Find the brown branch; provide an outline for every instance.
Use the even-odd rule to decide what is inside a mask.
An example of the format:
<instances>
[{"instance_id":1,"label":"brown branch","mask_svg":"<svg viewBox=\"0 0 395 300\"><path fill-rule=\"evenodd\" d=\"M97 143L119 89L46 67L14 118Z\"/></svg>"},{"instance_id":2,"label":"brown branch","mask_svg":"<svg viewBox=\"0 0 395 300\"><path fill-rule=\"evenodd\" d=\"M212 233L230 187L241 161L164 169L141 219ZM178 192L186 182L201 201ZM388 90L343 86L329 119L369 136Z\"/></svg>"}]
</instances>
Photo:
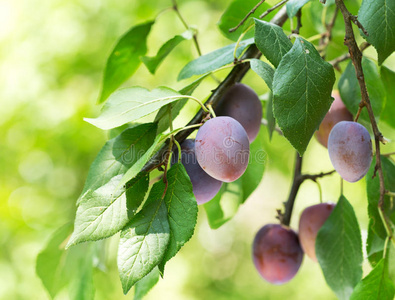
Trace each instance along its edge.
<instances>
[{"instance_id":1,"label":"brown branch","mask_svg":"<svg viewBox=\"0 0 395 300\"><path fill-rule=\"evenodd\" d=\"M236 65L228 75L218 86L212 93L206 103L211 105L215 109L222 97L228 89L231 86L235 83L240 81L246 74L250 67L249 63L242 63ZM169 144L169 140L164 144L161 148L147 163L143 168L142 171L149 172L161 165L165 158L166 151ZM282 26L288 18L284 7L276 14L270 22L279 26ZM242 60L249 58L258 58L262 55L255 45L251 45L242 57ZM186 139L196 128L191 128L193 129L184 130L178 133L174 138L180 143ZM198 112L190 121L186 126L197 124L205 117L205 113L201 108Z\"/></svg>"},{"instance_id":2,"label":"brown branch","mask_svg":"<svg viewBox=\"0 0 395 300\"><path fill-rule=\"evenodd\" d=\"M273 6L273 7L270 8L265 12L258 17L261 19L265 17L274 10L278 8L290 0L283 0L281 1Z\"/></svg>"},{"instance_id":3,"label":"brown branch","mask_svg":"<svg viewBox=\"0 0 395 300\"><path fill-rule=\"evenodd\" d=\"M375 139L376 158L375 175L377 171L379 176L380 188L379 208L383 213L385 220L384 220L386 228L391 228L387 217L384 212L384 197L386 192L384 182L384 177L381 164L380 147L380 142L384 142L383 136L379 130L374 114L366 86L364 76L362 65L362 54L356 42L352 26L352 23L356 24L360 29L364 30L362 26L353 15L349 12L344 3L343 0L336 0L336 4L342 13L345 25L345 33L344 44L348 47L351 59L355 68L357 78L360 88L362 97L360 105L361 110L363 106L367 109Z\"/></svg>"},{"instance_id":4,"label":"brown branch","mask_svg":"<svg viewBox=\"0 0 395 300\"><path fill-rule=\"evenodd\" d=\"M240 26L244 24L244 23L248 18L248 17L256 11L256 9L258 9L260 5L264 3L267 0L261 0L250 12L246 15L238 25L230 29L229 28L229 32L233 32L237 30Z\"/></svg>"},{"instance_id":5,"label":"brown branch","mask_svg":"<svg viewBox=\"0 0 395 300\"><path fill-rule=\"evenodd\" d=\"M342 62L350 58L350 53L349 53L342 55L328 62L336 69L340 68L339 67L338 65ZM370 46L370 44L366 42L363 42L360 46L360 51L362 52Z\"/></svg>"},{"instance_id":6,"label":"brown branch","mask_svg":"<svg viewBox=\"0 0 395 300\"><path fill-rule=\"evenodd\" d=\"M303 159L302 159L297 152L296 154L294 172L292 186L287 200L284 204L285 209L283 214L280 210L277 210L278 214L278 218L283 225L289 226L291 219L292 214L295 200L300 187L305 180L311 180L315 182L320 178L334 174L335 170L328 172L322 172L318 174L302 174L302 163Z\"/></svg>"},{"instance_id":7,"label":"brown branch","mask_svg":"<svg viewBox=\"0 0 395 300\"><path fill-rule=\"evenodd\" d=\"M326 31L323 33L319 42L319 46L321 47L321 51L325 51L325 50L329 44L332 39L332 32L335 24L339 9L336 7L334 14L329 24L325 24L326 26ZM325 58L326 54L323 54L322 57Z\"/></svg>"},{"instance_id":8,"label":"brown branch","mask_svg":"<svg viewBox=\"0 0 395 300\"><path fill-rule=\"evenodd\" d=\"M301 9L299 9L296 15L297 21L297 27L293 30L292 31L293 34L295 34L299 35L300 29L302 27L301 16L302 18L302 13Z\"/></svg>"}]
</instances>

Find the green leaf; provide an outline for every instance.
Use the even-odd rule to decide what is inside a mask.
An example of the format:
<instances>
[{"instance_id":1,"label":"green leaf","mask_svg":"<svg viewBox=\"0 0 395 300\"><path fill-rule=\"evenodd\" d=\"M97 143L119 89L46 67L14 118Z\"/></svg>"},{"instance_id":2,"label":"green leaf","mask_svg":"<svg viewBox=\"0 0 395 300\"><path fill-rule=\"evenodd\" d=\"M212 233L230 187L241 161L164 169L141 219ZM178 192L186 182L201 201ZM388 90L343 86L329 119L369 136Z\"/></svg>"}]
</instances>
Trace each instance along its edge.
<instances>
[{"instance_id":1,"label":"green leaf","mask_svg":"<svg viewBox=\"0 0 395 300\"><path fill-rule=\"evenodd\" d=\"M273 107L274 115L284 135L298 152L303 155L311 138L329 109L332 101L331 94L335 78L333 67L322 59L318 52L312 44L301 38L297 38L291 50L284 56L275 72L273 82Z\"/></svg>"},{"instance_id":2,"label":"green leaf","mask_svg":"<svg viewBox=\"0 0 395 300\"><path fill-rule=\"evenodd\" d=\"M219 28L224 36L234 41L237 41L241 33L243 33L246 28L244 26L240 26L237 30L233 32L229 32L229 29L236 27L245 16L249 13L252 8L256 6L257 2L256 0L233 0L229 6L225 11L221 17L220 21L218 23ZM254 17L258 18L261 14L271 7L268 3L264 3L260 5L250 17ZM254 36L253 29L246 33L246 38L250 38Z\"/></svg>"},{"instance_id":3,"label":"green leaf","mask_svg":"<svg viewBox=\"0 0 395 300\"><path fill-rule=\"evenodd\" d=\"M231 63L234 61L234 51L236 44L234 43L204 55L188 63L181 71L178 76L178 80L181 80L189 78L195 75L200 75L217 70L221 67ZM235 55L239 56L243 52L245 48L254 43L254 39L252 38L240 42Z\"/></svg>"},{"instance_id":4,"label":"green leaf","mask_svg":"<svg viewBox=\"0 0 395 300\"><path fill-rule=\"evenodd\" d=\"M174 37L163 44L160 48L156 56L152 57L144 56L140 58L141 60L146 66L150 73L155 74L156 69L157 69L162 62L171 52L175 47L183 41L188 40L190 40L193 36L193 31L189 30L183 33L184 34L174 36Z\"/></svg>"},{"instance_id":5,"label":"green leaf","mask_svg":"<svg viewBox=\"0 0 395 300\"><path fill-rule=\"evenodd\" d=\"M291 0L286 3L286 7L287 13L289 18L293 18L297 13L304 5L310 1L311 0Z\"/></svg>"},{"instance_id":6,"label":"green leaf","mask_svg":"<svg viewBox=\"0 0 395 300\"><path fill-rule=\"evenodd\" d=\"M319 231L317 235L316 246L316 250L318 261L322 269L326 281L330 288L335 292L339 299L348 299L354 288L362 278L362 263L363 259L362 252L362 243L360 230L358 222L352 206L344 196L341 196L336 206L331 214Z\"/></svg>"},{"instance_id":7,"label":"green leaf","mask_svg":"<svg viewBox=\"0 0 395 300\"><path fill-rule=\"evenodd\" d=\"M250 64L252 70L263 79L269 88L271 90L272 90L272 86L274 74L274 69L268 64L258 59L251 59Z\"/></svg>"},{"instance_id":8,"label":"green leaf","mask_svg":"<svg viewBox=\"0 0 395 300\"><path fill-rule=\"evenodd\" d=\"M378 53L378 61L380 66L388 56L395 51L395 2L392 0L363 0L358 15L358 19L370 35L366 36L362 33L362 34L367 41L375 47Z\"/></svg>"},{"instance_id":9,"label":"green leaf","mask_svg":"<svg viewBox=\"0 0 395 300\"><path fill-rule=\"evenodd\" d=\"M111 93L112 93L126 80L136 71L140 64L140 57L146 54L147 50L146 41L154 21L150 21L133 27L119 39L108 59L105 67L101 93L100 94L98 102L101 103L105 101Z\"/></svg>"},{"instance_id":10,"label":"green leaf","mask_svg":"<svg viewBox=\"0 0 395 300\"><path fill-rule=\"evenodd\" d=\"M85 185L77 204L79 204L87 191L94 191L103 186L109 183L111 179L119 175L123 174L138 161L143 153L146 152L153 143L155 138L157 128L155 123L146 123L129 128L125 130L118 136L106 142L90 167ZM89 201L89 196L84 198Z\"/></svg>"},{"instance_id":11,"label":"green leaf","mask_svg":"<svg viewBox=\"0 0 395 300\"><path fill-rule=\"evenodd\" d=\"M381 80L376 64L371 60L364 57L362 60L362 67L363 67L366 85L369 95L375 117L379 117L382 111L383 106L385 102L386 96L385 88L383 83ZM356 77L355 69L351 61L349 62L339 81L338 87L342 100L350 112L354 115L356 114L359 108L359 104L362 98L358 81ZM360 119L371 123L367 112L364 109L361 114Z\"/></svg>"},{"instance_id":12,"label":"green leaf","mask_svg":"<svg viewBox=\"0 0 395 300\"><path fill-rule=\"evenodd\" d=\"M140 280L135 284L135 289L134 300L142 300L145 295L156 285L159 280L160 273L159 272L158 268L155 267L152 271Z\"/></svg>"},{"instance_id":13,"label":"green leaf","mask_svg":"<svg viewBox=\"0 0 395 300\"><path fill-rule=\"evenodd\" d=\"M258 186L262 179L266 164L267 160L267 153L263 150L264 146L264 135L262 131L260 131L257 136L255 140L250 144L250 156L248 166L245 172L240 178L242 190L242 203L244 203L252 193Z\"/></svg>"},{"instance_id":14,"label":"green leaf","mask_svg":"<svg viewBox=\"0 0 395 300\"><path fill-rule=\"evenodd\" d=\"M361 300L359 299L368 300L393 300L395 295L395 288L392 282L388 276L388 266L385 260L381 260L370 273L360 282L359 282L351 296L349 300Z\"/></svg>"},{"instance_id":15,"label":"green leaf","mask_svg":"<svg viewBox=\"0 0 395 300\"><path fill-rule=\"evenodd\" d=\"M135 283L143 278L153 270L162 260L165 254L170 238L170 231L167 213L167 209L164 202L161 198L165 188L163 181L160 181L153 186L146 202L142 209L130 222L122 231L118 251L118 268L124 293L125 295Z\"/></svg>"},{"instance_id":16,"label":"green leaf","mask_svg":"<svg viewBox=\"0 0 395 300\"><path fill-rule=\"evenodd\" d=\"M68 252L66 263L66 267L71 268L70 276L69 274L70 281L68 289L69 291L69 299L74 300L94 300L95 288L93 282L93 265L94 245L90 244L83 244L68 250L69 254ZM65 269L64 272L68 272Z\"/></svg>"},{"instance_id":17,"label":"green leaf","mask_svg":"<svg viewBox=\"0 0 395 300\"><path fill-rule=\"evenodd\" d=\"M136 177L140 172L149 159L151 159L156 152L160 149L162 145L165 141L171 134L161 134L155 137L155 139L151 146L136 162L123 176L121 180L118 184L117 189L124 185L128 182Z\"/></svg>"},{"instance_id":18,"label":"green leaf","mask_svg":"<svg viewBox=\"0 0 395 300\"><path fill-rule=\"evenodd\" d=\"M171 167L167 174L168 186L164 200L167 207L170 227L170 241L163 260L158 267L163 275L166 262L170 260L191 237L192 237L197 220L198 209L196 200L192 190L192 184L188 175L183 165L178 163Z\"/></svg>"},{"instance_id":19,"label":"green leaf","mask_svg":"<svg viewBox=\"0 0 395 300\"><path fill-rule=\"evenodd\" d=\"M380 184L378 176L373 177L374 173L376 159L373 158L371 166L366 176L366 185L368 200L368 214L370 219L372 223L372 229L381 239L385 239L387 235L386 231L380 216L378 209L378 205L380 197ZM395 165L392 160L384 156L381 156L381 162L384 178L384 183L386 190L391 191L395 191ZM385 213L390 219L395 224L395 208L391 204L391 200L389 196L385 194L384 201L384 209Z\"/></svg>"},{"instance_id":20,"label":"green leaf","mask_svg":"<svg viewBox=\"0 0 395 300\"><path fill-rule=\"evenodd\" d=\"M236 214L239 207L242 202L243 202L241 180L237 180L229 183L223 183L221 188L217 195L211 200L203 205L206 211L207 216L209 224L212 229L217 229L231 219Z\"/></svg>"},{"instance_id":21,"label":"green leaf","mask_svg":"<svg viewBox=\"0 0 395 300\"><path fill-rule=\"evenodd\" d=\"M381 66L381 70L380 72L384 88L386 92L387 100L384 108L380 117L380 119L384 121L393 128L395 128L395 117L394 119L395 111L395 84L394 86L395 78L395 72L391 70L384 66Z\"/></svg>"},{"instance_id":22,"label":"green leaf","mask_svg":"<svg viewBox=\"0 0 395 300\"><path fill-rule=\"evenodd\" d=\"M257 47L270 62L276 67L278 66L282 58L292 47L292 43L284 33L282 28L274 24L256 19L255 20L255 42Z\"/></svg>"},{"instance_id":23,"label":"green leaf","mask_svg":"<svg viewBox=\"0 0 395 300\"><path fill-rule=\"evenodd\" d=\"M159 109L165 105L183 98L178 92L166 87L160 87L150 91L141 87L123 88L112 94L104 106L100 115L96 118L84 118L84 120L101 129L105 130L114 128L120 126L129 122L133 122Z\"/></svg>"},{"instance_id":24,"label":"green leaf","mask_svg":"<svg viewBox=\"0 0 395 300\"><path fill-rule=\"evenodd\" d=\"M90 190L82 197L88 200L83 199L78 207L75 220L75 226L74 231L67 245L69 247L78 243L88 241L93 241L112 236L123 228L133 216L144 199L149 183L149 178L148 174L142 174L127 184L126 189L122 187L118 189L118 185L123 175L114 177L105 185L94 191Z\"/></svg>"},{"instance_id":25,"label":"green leaf","mask_svg":"<svg viewBox=\"0 0 395 300\"><path fill-rule=\"evenodd\" d=\"M370 219L369 222L368 230L368 234L366 244L366 250L368 258L369 261L372 266L375 267L379 261L383 258L383 256L385 240L381 238L374 232L372 228L373 226L373 219Z\"/></svg>"},{"instance_id":26,"label":"green leaf","mask_svg":"<svg viewBox=\"0 0 395 300\"><path fill-rule=\"evenodd\" d=\"M63 244L72 231L72 223L63 226L56 230L43 250L38 254L36 264L36 272L52 299L55 298L56 294L67 284L67 279L63 271L65 264L64 259L66 255Z\"/></svg>"},{"instance_id":27,"label":"green leaf","mask_svg":"<svg viewBox=\"0 0 395 300\"><path fill-rule=\"evenodd\" d=\"M168 104L160 109L157 114L155 118L155 122L158 122L158 128L157 132L160 133L164 131L168 128L170 124L169 113L169 109L171 109L171 114L172 122L176 118L181 110L185 105L188 99L182 99L176 102ZM191 95L194 91L205 78L211 74L207 73L180 90L179 93L183 95Z\"/></svg>"},{"instance_id":28,"label":"green leaf","mask_svg":"<svg viewBox=\"0 0 395 300\"><path fill-rule=\"evenodd\" d=\"M273 113L273 96L272 92L269 92L269 98L266 107L266 118L268 123L267 127L269 135L269 138L271 141L272 135L276 125L276 121L274 116Z\"/></svg>"}]
</instances>

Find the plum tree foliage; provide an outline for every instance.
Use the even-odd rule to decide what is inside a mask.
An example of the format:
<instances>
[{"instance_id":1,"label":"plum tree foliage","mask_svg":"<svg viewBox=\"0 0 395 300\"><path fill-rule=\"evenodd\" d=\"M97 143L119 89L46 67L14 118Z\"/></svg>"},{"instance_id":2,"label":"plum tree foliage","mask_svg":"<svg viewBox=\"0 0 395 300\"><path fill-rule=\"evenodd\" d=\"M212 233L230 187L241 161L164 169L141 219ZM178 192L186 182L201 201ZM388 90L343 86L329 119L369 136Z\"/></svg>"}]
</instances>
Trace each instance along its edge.
<instances>
[{"instance_id":1,"label":"plum tree foliage","mask_svg":"<svg viewBox=\"0 0 395 300\"><path fill-rule=\"evenodd\" d=\"M98 128L116 133L115 137L107 141L91 165L82 193L78 200L73 232L64 250L65 240L70 233L70 226L60 229L37 259L37 272L53 298L67 279L60 278L58 287L41 270L53 270L53 279L61 276L63 256L70 260L75 256L69 254L78 243L106 239L119 232L118 269L124 293L135 287L136 300L143 297L165 273L166 264L193 235L198 213L198 203L205 207L210 226L217 228L232 218L225 218L219 201L225 201L232 189L232 206L239 207L257 187L265 169L258 159L263 146L259 136L259 130L268 130L270 135L279 134L295 148L297 154L291 191L283 208L273 212L279 220L279 224L268 224L262 219L262 226L252 242L252 261L263 278L273 284L285 284L297 274L305 253L318 264L328 285L340 299L385 299L393 299L395 294L393 272L395 265L392 261L395 217L392 198L395 193L395 163L380 151L385 141L377 122L393 129L395 73L384 64L395 48L395 1L373 0L279 1L271 4L255 1L233 0L219 21L219 29L229 40L229 45L201 55L197 30L183 19L176 1L169 4L186 27L187 33L174 32L175 36L161 46L156 56L147 57L147 41L155 19L133 25L117 42L107 61L99 101L104 104L99 117L84 119ZM366 176L370 225L368 229L367 254L373 270L362 279L362 244L361 230L353 208L341 191L337 204L322 203L306 208L300 218L298 233L289 227L294 202L300 186L306 180L316 181L334 172L302 174L302 159L314 133L320 143L326 147L335 170L345 181L354 182ZM167 86L150 89L137 86L119 87L141 67L146 67L153 74L177 45L189 42L197 47L199 55L179 71L178 79L186 83L180 91ZM184 113L186 101L195 101L201 108L189 122L176 129L173 120ZM247 72L257 75L270 92L260 98L244 79ZM195 90L204 80L218 80L218 86L202 100L193 95ZM363 51L372 44L377 52L377 60L365 58ZM355 27L366 42L358 46L353 31ZM48 253L57 259L46 262L42 256ZM93 257L87 250L84 255Z\"/></svg>"}]
</instances>

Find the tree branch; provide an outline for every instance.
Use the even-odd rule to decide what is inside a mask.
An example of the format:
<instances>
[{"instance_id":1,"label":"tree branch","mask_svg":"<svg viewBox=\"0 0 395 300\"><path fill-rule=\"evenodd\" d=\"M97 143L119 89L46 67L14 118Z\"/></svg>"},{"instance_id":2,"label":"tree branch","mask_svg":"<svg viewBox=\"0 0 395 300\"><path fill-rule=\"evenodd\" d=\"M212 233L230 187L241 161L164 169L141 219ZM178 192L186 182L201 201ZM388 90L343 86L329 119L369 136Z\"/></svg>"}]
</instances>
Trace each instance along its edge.
<instances>
[{"instance_id":1,"label":"tree branch","mask_svg":"<svg viewBox=\"0 0 395 300\"><path fill-rule=\"evenodd\" d=\"M250 67L249 63L243 63L241 64L237 64L228 75L212 93L206 103L211 105L215 109L222 97L228 89L231 86L235 83L241 81L249 69ZM155 169L163 163L169 141L168 139L165 144L161 148L147 163L143 168L142 171L149 172ZM270 22L279 26L282 26L288 18L284 7L276 14ZM242 57L242 60L250 58L258 58L262 55L255 45L251 45ZM180 143L186 139L196 128L191 128L193 129L184 130L178 133L175 137L176 141ZM201 108L198 112L190 121L186 126L194 125L201 122L205 115L204 111Z\"/></svg>"},{"instance_id":2,"label":"tree branch","mask_svg":"<svg viewBox=\"0 0 395 300\"><path fill-rule=\"evenodd\" d=\"M265 12L259 16L260 19L264 18L266 16L274 10L278 8L290 0L283 0L281 1L273 6L273 7L270 8Z\"/></svg>"},{"instance_id":3,"label":"tree branch","mask_svg":"<svg viewBox=\"0 0 395 300\"><path fill-rule=\"evenodd\" d=\"M377 125L366 86L364 76L362 65L362 53L357 45L353 31L352 24L353 23L363 30L366 31L359 22L356 17L351 14L347 9L343 1L344 0L336 0L336 4L342 13L345 25L345 33L344 44L348 47L351 59L355 68L357 79L360 87L362 98L360 104L360 111L364 106L367 109L375 139L376 159L375 173L379 173L380 189L379 208L382 212L385 218L384 220L386 228L390 228L387 217L384 212L384 197L386 192L384 182L384 177L381 164L380 147L380 142L384 143L384 139Z\"/></svg>"}]
</instances>

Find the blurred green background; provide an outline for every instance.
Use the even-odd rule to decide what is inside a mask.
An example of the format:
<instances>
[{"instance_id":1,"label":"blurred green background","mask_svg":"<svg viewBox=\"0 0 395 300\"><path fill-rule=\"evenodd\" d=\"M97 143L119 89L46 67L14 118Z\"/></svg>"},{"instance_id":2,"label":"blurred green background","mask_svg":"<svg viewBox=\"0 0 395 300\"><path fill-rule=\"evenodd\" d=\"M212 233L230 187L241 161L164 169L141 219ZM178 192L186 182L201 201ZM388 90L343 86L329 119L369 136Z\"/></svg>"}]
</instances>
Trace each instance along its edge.
<instances>
[{"instance_id":1,"label":"blurred green background","mask_svg":"<svg viewBox=\"0 0 395 300\"><path fill-rule=\"evenodd\" d=\"M105 61L117 39L134 24L155 18L159 12L171 6L171 1L147 0L143 1L105 0L0 0L0 299L50 299L35 271L36 256L45 246L53 232L64 224L73 221L76 209L75 204L84 183L90 164L109 135L83 121L83 117L95 117L101 107L95 105L98 96ZM276 209L281 207L287 196L291 180L294 151L286 140L275 133L270 143L266 128L261 129L265 136L266 168L262 183L232 220L217 230L210 229L203 208L199 209L199 221L193 238L167 266L164 279L148 294L147 299L336 299L326 285L319 266L306 257L298 274L292 281L282 286L273 286L262 280L254 268L251 258L251 243L258 229L267 223L275 222ZM179 7L187 22L197 26L200 45L204 54L231 42L220 34L216 23L231 1L198 0L179 1ZM126 85L141 85L150 89L164 84L178 90L188 83L176 81L179 70L189 61L198 55L191 41L179 45L153 76L142 66ZM133 299L133 291L123 296L116 265L117 236L96 244L107 251L101 267L94 270L95 299ZM154 55L162 43L185 30L173 11L165 10L158 19L148 39L148 55ZM365 182L345 185L345 194L355 208L362 230L366 232L367 222ZM304 171L314 173L332 169L326 150L313 139L306 153ZM305 182L298 195L291 226L297 230L298 217L303 208L320 201L316 183ZM338 201L340 179L337 174L321 180L325 201ZM267 86L251 71L244 80L260 94L267 93ZM217 84L209 78L195 92L203 100ZM179 126L186 123L198 107L191 102L177 122ZM346 51L343 46L331 47L330 55L334 57ZM316 33L313 27L303 27L301 34L308 36ZM303 17L307 23L316 17L313 9ZM394 139L394 134L390 129L382 127L387 138ZM56 299L69 299L68 291L64 289ZM385 64L394 69L393 55ZM367 54L375 59L375 51L369 48ZM334 37L342 44L341 32ZM393 151L394 147L390 144L385 152ZM226 76L224 72L216 75L220 78ZM365 263L365 274L370 267ZM271 4L277 1L266 1Z\"/></svg>"}]
</instances>

